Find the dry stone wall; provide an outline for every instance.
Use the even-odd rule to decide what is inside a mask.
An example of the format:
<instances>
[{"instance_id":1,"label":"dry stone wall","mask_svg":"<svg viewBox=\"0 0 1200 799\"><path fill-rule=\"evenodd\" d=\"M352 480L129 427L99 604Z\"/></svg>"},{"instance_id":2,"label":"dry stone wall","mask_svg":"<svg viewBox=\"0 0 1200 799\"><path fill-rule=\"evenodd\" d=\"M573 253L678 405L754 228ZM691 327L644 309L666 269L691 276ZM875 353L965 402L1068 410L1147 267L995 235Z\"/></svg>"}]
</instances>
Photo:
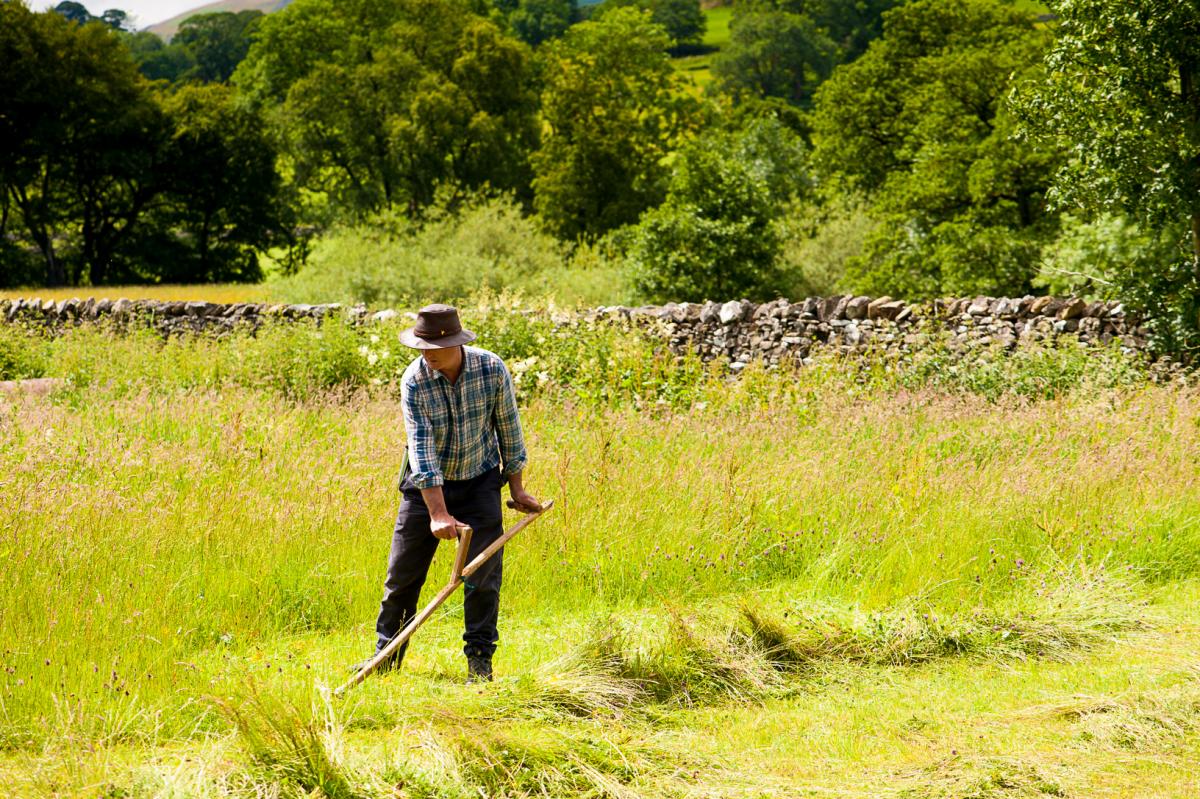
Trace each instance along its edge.
<instances>
[{"instance_id":1,"label":"dry stone wall","mask_svg":"<svg viewBox=\"0 0 1200 799\"><path fill-rule=\"evenodd\" d=\"M1022 343L1051 342L1064 337L1084 345L1108 345L1114 342L1126 352L1148 352L1148 332L1128 317L1121 303L1045 297L1001 298L981 297L940 300L914 305L887 297L837 296L790 302L782 299L757 305L746 301L598 309L593 316L626 318L635 323L656 320L674 352L694 351L706 359L725 357L737 369L758 358L769 363L806 359L818 348L831 348L847 354L876 349L904 352L929 345L932 338L945 339L950 348L961 351L990 345L1010 351Z\"/></svg>"},{"instance_id":2,"label":"dry stone wall","mask_svg":"<svg viewBox=\"0 0 1200 799\"><path fill-rule=\"evenodd\" d=\"M992 345L1009 351L1024 342L1043 342L1066 338L1088 345L1116 343L1127 352L1148 350L1146 330L1127 316L1121 303L1045 297L1000 298L982 297L949 299L913 305L887 297L835 296L792 302L783 299L759 304L736 300L723 303L685 303L636 307L612 306L554 318L557 323L568 324L582 320L609 320L636 325L663 337L672 352L696 352L705 359L727 358L735 370L758 358L772 364L805 359L822 347L852 354L873 348L903 352L928 345L931 336L944 337L953 349ZM0 301L0 321L59 328L90 323L108 323L119 329L134 324L148 325L165 335L203 332L220 334L241 328L253 331L266 322L316 321L340 314L357 324L370 324L403 316L393 309L371 312L364 306L319 305L225 304L202 302L98 299L50 301L22 299Z\"/></svg>"}]
</instances>

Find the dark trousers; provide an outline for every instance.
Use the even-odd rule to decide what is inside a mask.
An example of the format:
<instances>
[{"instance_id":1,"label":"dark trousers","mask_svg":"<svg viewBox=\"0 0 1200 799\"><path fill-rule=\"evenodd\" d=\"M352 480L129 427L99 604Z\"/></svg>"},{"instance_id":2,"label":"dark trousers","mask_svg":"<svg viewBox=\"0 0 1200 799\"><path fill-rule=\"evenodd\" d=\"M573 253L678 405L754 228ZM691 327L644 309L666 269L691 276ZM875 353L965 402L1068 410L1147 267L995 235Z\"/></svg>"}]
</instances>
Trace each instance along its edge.
<instances>
[{"instance_id":1,"label":"dark trousers","mask_svg":"<svg viewBox=\"0 0 1200 799\"><path fill-rule=\"evenodd\" d=\"M383 598L377 621L377 652L396 636L408 620L416 614L418 599L439 542L430 530L430 515L420 492L405 475L401 482L402 499L394 529ZM468 562L499 537L503 531L500 493L502 478L498 467L472 479L444 482L443 491L448 511L458 522L471 526L473 534L468 554ZM498 640L497 626L503 553L501 549L464 583L465 653L492 656ZM398 660L404 657L407 641L394 657Z\"/></svg>"}]
</instances>

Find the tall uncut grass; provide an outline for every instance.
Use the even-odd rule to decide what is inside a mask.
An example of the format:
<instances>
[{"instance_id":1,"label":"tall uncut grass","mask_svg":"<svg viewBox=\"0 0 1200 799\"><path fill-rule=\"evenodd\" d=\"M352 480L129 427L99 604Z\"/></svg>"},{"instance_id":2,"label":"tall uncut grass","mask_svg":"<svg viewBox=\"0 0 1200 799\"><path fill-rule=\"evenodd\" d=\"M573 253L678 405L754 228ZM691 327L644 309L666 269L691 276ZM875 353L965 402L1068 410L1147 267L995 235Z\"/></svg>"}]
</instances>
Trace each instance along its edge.
<instances>
[{"instance_id":1,"label":"tall uncut grass","mask_svg":"<svg viewBox=\"0 0 1200 799\"><path fill-rule=\"evenodd\" d=\"M994 659L1066 658L1154 622L1143 602L1149 587L1196 576L1200 568L1199 393L1191 387L1148 383L1141 366L1109 353L1050 350L946 369L923 363L821 361L801 371L751 369L732 380L722 366L664 357L649 340L609 327L563 328L498 307L471 315L483 343L504 355L517 376L531 458L527 485L557 507L508 548L501 633L553 630L527 676L483 701L483 714L529 719L644 713L640 709L759 699L837 668L906 666L959 657ZM395 485L404 439L394 381L409 358L389 325L358 329L332 322L322 327L268 327L256 337L175 339L81 328L54 339L0 327L0 379L35 374L68 378L50 398L0 398L0 750L161 743L241 728L255 767L266 777L330 795L353 795L353 774L301 720L275 728L263 721L283 714L233 700L248 676L278 687L338 683L344 675L299 643L324 636L340 642L333 659L351 662L369 646L397 498ZM641 767L572 744L524 753L545 768L536 779L502 765L519 744L483 736L439 738L445 768L464 792L557 790L595 796L657 773L667 762L631 743ZM404 760L393 776L417 787L444 767ZM446 567L444 552L429 581L434 591Z\"/></svg>"}]
</instances>

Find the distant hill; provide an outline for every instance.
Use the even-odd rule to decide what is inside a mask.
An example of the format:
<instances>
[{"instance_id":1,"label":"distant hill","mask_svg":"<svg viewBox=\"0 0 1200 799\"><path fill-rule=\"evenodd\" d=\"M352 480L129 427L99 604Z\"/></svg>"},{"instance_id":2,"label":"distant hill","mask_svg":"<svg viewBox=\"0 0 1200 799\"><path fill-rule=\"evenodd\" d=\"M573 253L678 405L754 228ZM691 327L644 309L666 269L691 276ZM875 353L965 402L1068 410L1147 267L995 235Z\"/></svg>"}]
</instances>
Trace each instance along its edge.
<instances>
[{"instance_id":1,"label":"distant hill","mask_svg":"<svg viewBox=\"0 0 1200 799\"><path fill-rule=\"evenodd\" d=\"M186 19L197 14L227 11L236 12L247 10L258 10L269 13L287 5L291 0L219 0L189 10L167 20L145 28L167 40L173 36L182 22Z\"/></svg>"}]
</instances>

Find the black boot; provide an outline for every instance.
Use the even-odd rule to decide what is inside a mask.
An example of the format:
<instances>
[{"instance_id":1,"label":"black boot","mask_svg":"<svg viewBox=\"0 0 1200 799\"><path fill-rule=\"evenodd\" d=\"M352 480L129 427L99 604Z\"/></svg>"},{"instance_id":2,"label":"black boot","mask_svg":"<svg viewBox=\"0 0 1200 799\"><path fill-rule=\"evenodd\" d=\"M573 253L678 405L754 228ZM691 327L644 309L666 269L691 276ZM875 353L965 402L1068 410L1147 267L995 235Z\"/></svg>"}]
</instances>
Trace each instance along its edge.
<instances>
[{"instance_id":1,"label":"black boot","mask_svg":"<svg viewBox=\"0 0 1200 799\"><path fill-rule=\"evenodd\" d=\"M468 683L489 682L493 680L493 673L490 655L483 654L480 650L476 649L467 652Z\"/></svg>"}]
</instances>

